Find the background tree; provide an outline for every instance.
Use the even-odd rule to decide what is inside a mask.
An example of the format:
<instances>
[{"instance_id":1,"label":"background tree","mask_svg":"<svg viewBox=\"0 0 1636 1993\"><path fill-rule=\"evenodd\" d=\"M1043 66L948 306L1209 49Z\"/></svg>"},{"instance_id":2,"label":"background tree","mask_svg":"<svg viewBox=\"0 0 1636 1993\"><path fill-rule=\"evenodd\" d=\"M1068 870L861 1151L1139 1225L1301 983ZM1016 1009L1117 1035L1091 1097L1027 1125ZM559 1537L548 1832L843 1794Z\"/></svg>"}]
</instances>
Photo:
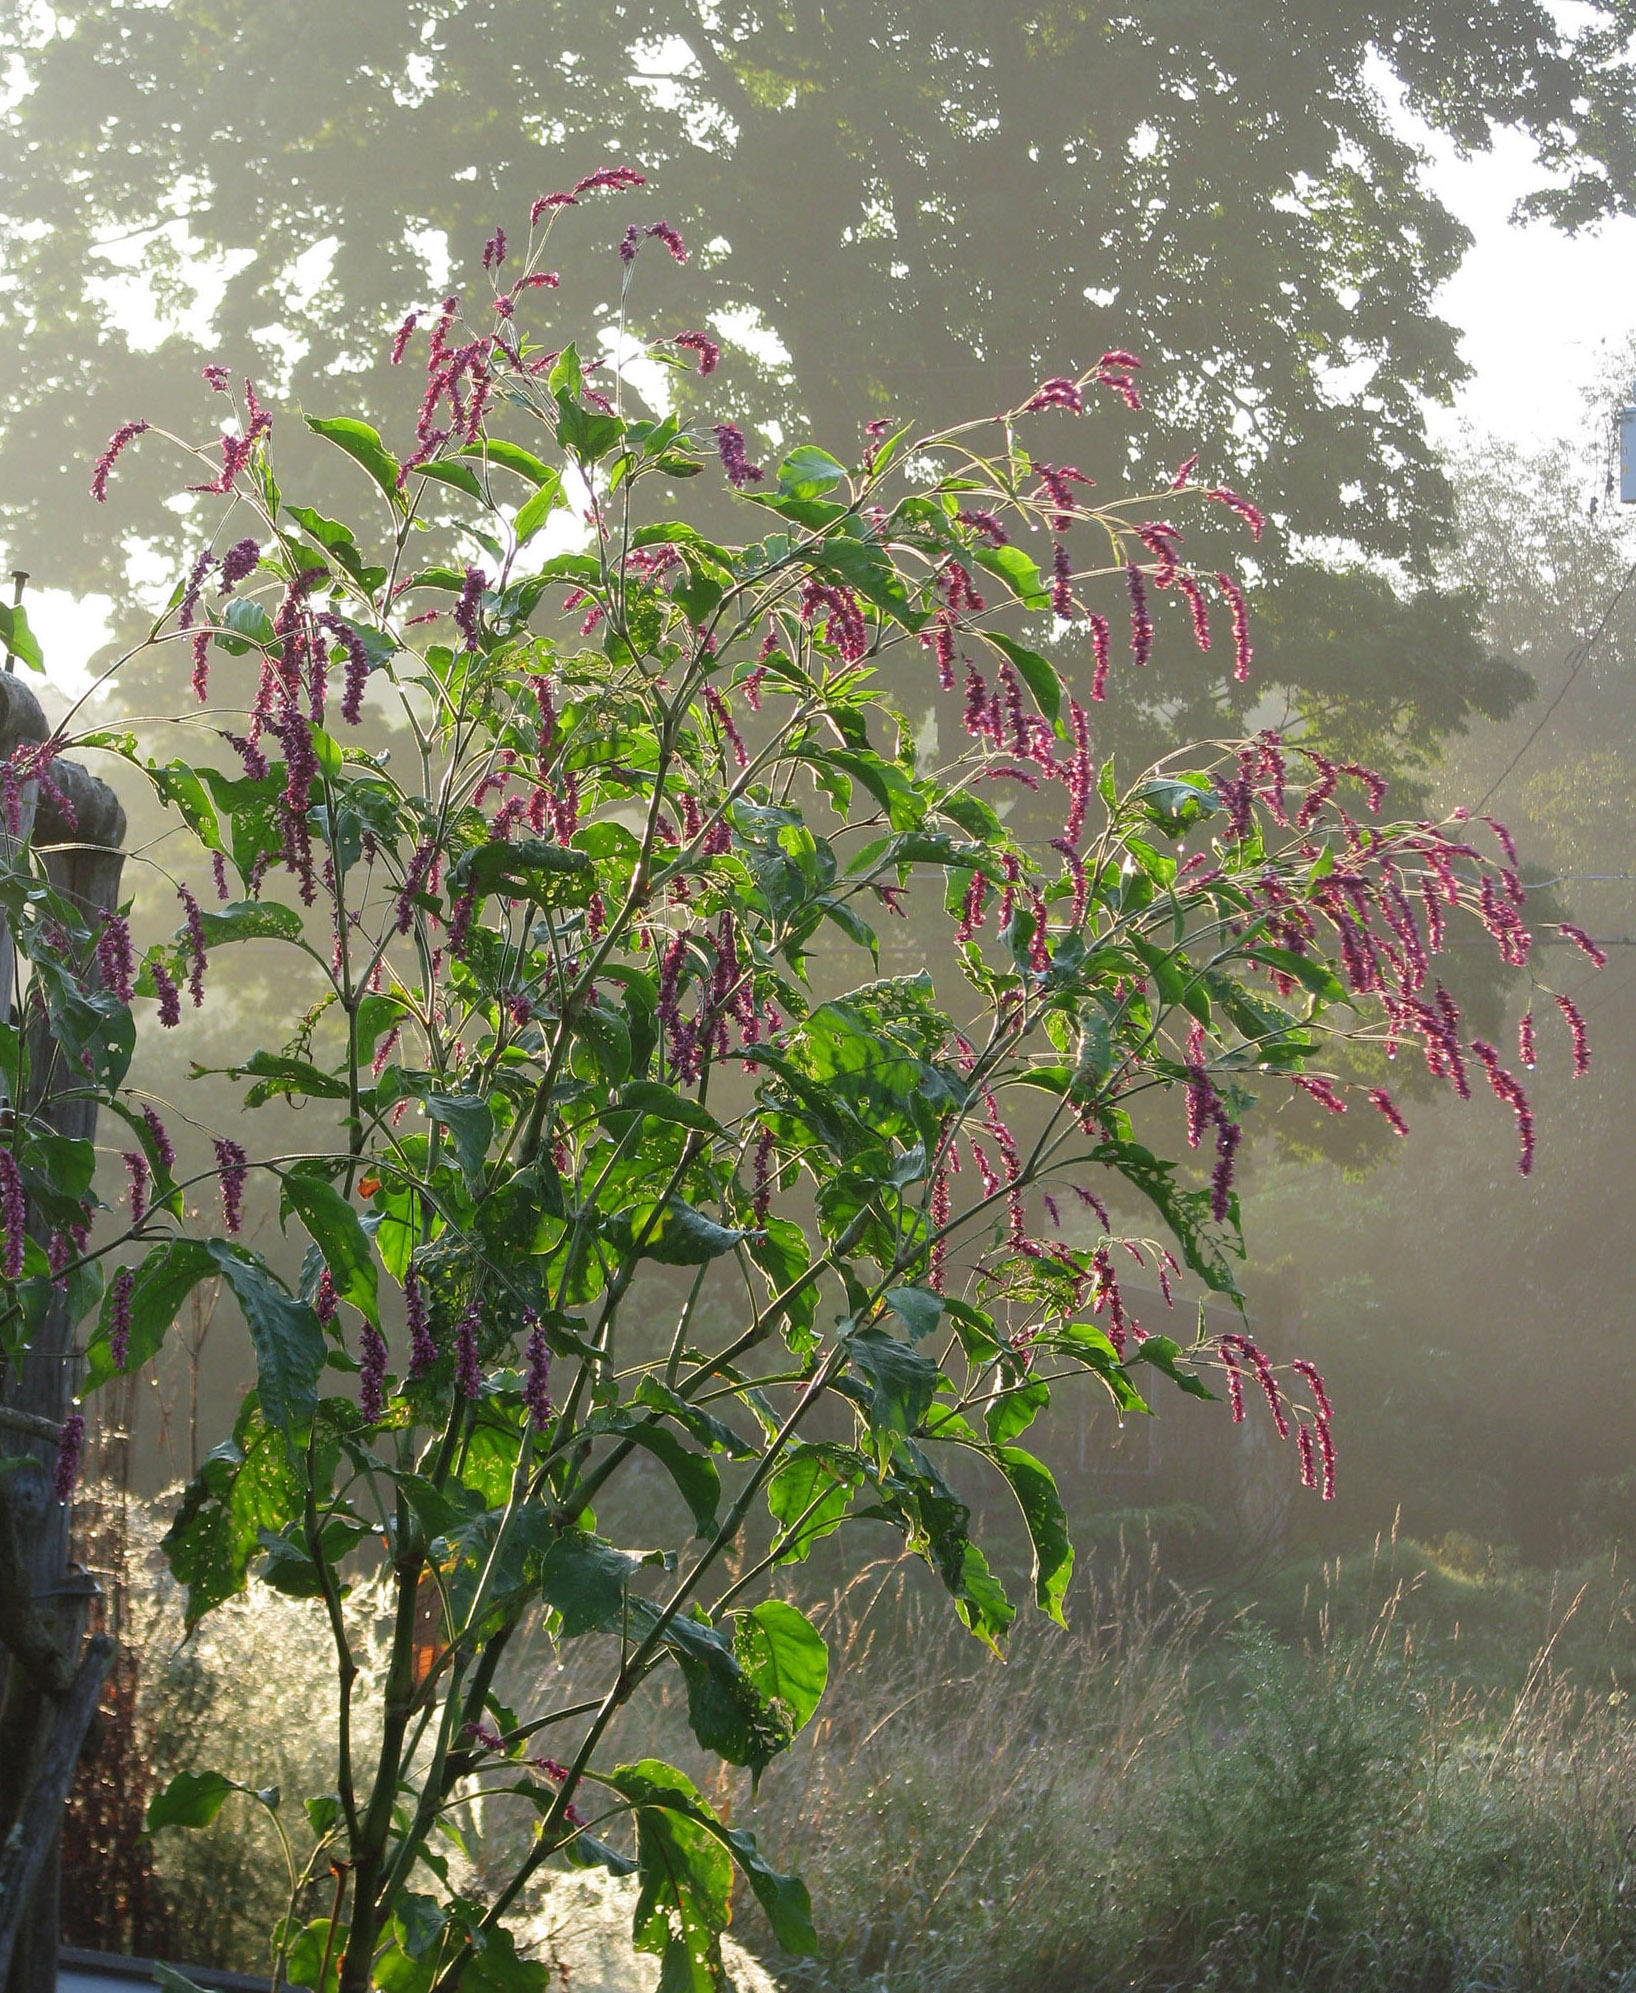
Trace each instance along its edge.
<instances>
[{"instance_id":1,"label":"background tree","mask_svg":"<svg viewBox=\"0 0 1636 1993\"><path fill-rule=\"evenodd\" d=\"M691 324L759 322L781 340L789 361L736 365L729 408L742 421L840 438L883 413L938 423L964 412L979 378L1018 399L1047 368L1125 346L1144 355L1143 412L1128 429L1099 414L1088 449L1101 465L1174 463L1198 448L1207 477L1254 486L1275 525L1256 553L1264 603L1260 685L1318 691L1315 713L1383 765L1411 769L1469 715L1508 711L1523 685L1484 654L1470 604L1435 591L1432 558L1451 528L1450 488L1424 433L1423 408L1462 378L1454 332L1430 307L1466 244L1375 92L1382 62L1433 126L1479 148L1497 124L1524 128L1563 181L1536 204L1569 226L1629 201L1631 72L1618 9L1599 5L1576 35L1534 0L1487 8L1209 7L1147 1L1114 17L1049 5L1001 17L968 1L936 11L882 0L705 9L673 0L619 12L570 4L322 7L71 6L12 31L21 82L0 161L17 373L0 434L0 487L15 553L51 544L82 587L109 573L72 470L130 405L177 424L199 362L229 348L317 413L330 408L340 370L365 413L383 406L383 339L398 308L442 293L441 249L463 283L467 252L562 159L591 149L648 164L666 211L696 245L679 308ZM137 352L86 275L133 256L137 289L178 327L193 283L186 243L227 279L210 328ZM1211 730L1221 693L1215 674L1181 667L1158 710L1123 702L1133 753ZM1402 565L1419 603L1309 560L1328 543ZM169 545L177 532L160 484L141 485L132 528ZM1219 565L1225 543L1200 521L1193 557ZM585 302L614 303L607 279Z\"/></svg>"},{"instance_id":2,"label":"background tree","mask_svg":"<svg viewBox=\"0 0 1636 1993\"><path fill-rule=\"evenodd\" d=\"M1179 528L1041 457L1098 394L1124 402L1136 361L1118 351L944 431L875 424L854 466L806 443L765 467L730 421L713 433L746 537L716 540L671 509L710 461L678 419L647 420L587 379L545 256L554 215L642 181L611 167L534 200L526 244L489 237L480 294L393 338L426 353L425 395L401 456L358 418L306 416L373 506L356 529L296 498L274 470L271 410L214 363L204 377L237 418L212 447L123 422L90 478L99 501L132 452L178 446L216 511L140 650L149 681L190 676L188 717L31 741L0 769L10 843L0 897L22 977L4 1068L14 1112L0 1154L7 1354L20 1364L55 1312L85 1323L88 1388L142 1369L201 1282L231 1289L256 1355L256 1384L182 1496L165 1547L195 1622L259 1575L312 1604L334 1636L335 1787L306 1806L317 1841L275 1943L280 1971L319 1988L542 1987L546 1968L516 1958L506 1919L547 1862L597 1862L638 1879L634 1934L674 1987L718 1987L735 1862L789 1950L813 1947L808 1898L670 1765L609 1762L610 1726L651 1673L677 1668L699 1746L757 1779L817 1709L830 1657L791 1593L813 1542L882 1524L931 1568L969 1632L1002 1650L1017 1613L953 1475L985 1469L1017 1506L1037 1609L1059 1622L1074 1555L1054 1477L1021 1440L1062 1385L1092 1384L1139 1417L1149 1376L1265 1409L1305 1487L1335 1490L1331 1399L1310 1360L1279 1366L1243 1327L1178 1339L1137 1321L1121 1284L1128 1256L1157 1280L1241 1304L1237 1156L1258 1094L1367 1111L1406 1134L1395 1098L1332 1062L1360 1033L1418 1052L1432 1078L1501 1103L1529 1174L1533 1113L1508 1057L1466 1023L1435 969L1455 922L1474 921L1513 969L1530 958L1516 854L1502 826L1386 817L1383 778L1271 731L1207 743L1124 778L1094 736L1114 686L1115 636L1081 591L1121 589L1120 688L1175 634L1242 685L1253 653L1237 581L1181 560ZM71 745L112 755L174 811L215 888L196 894L175 847L132 852L176 886L176 932L139 951L123 909L81 907L54 889L24 837L23 799ZM148 1096L134 1061L138 1022L175 1032L214 978L209 951L259 942L278 950L277 1001L220 1076L244 1091L229 1131ZM475 1790L537 1821L514 1873L486 1900L460 1887L437 1842L450 1809ZM605 1686L591 1702L554 1706L549 1679L511 1707L497 1674L519 1626L537 1618L555 1643L601 1637ZM342 1593L354 1559L390 1570L393 1633L366 1748ZM130 1131L119 1217L96 1151L28 1109L42 1061ZM876 923L928 897L951 938L938 972L879 978ZM220 1770L184 1774L149 1806L149 1828L205 1826L233 1795L280 1807ZM251 1179L310 1242L294 1280L243 1237ZM571 495L588 510L591 546L526 571L519 556ZM619 243L625 278L688 251L672 224L637 213ZM1054 799L1055 836L1034 838L989 800L998 784ZM1235 492L1166 477L1166 504L1264 522ZM370 693L398 704L413 750L387 758L361 729ZM677 327L654 350L715 373L715 342ZM426 564L421 506L445 506L455 565ZM953 746L922 747L909 693L929 697ZM70 1495L84 1420L63 1422L56 1488ZM306 1889L329 1876L329 1914L306 1918ZM1029 641L1050 617L1058 662Z\"/></svg>"}]
</instances>

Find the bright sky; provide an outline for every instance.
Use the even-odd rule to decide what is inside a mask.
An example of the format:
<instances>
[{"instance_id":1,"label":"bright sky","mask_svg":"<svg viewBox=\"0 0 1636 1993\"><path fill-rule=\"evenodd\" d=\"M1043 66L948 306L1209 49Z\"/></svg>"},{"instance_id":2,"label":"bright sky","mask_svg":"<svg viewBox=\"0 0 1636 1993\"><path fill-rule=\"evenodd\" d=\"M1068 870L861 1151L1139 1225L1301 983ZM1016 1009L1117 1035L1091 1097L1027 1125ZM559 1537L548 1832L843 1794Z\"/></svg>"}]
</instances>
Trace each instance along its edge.
<instances>
[{"instance_id":1,"label":"bright sky","mask_svg":"<svg viewBox=\"0 0 1636 1993\"><path fill-rule=\"evenodd\" d=\"M1491 152L1460 161L1447 144L1426 142L1436 161L1430 178L1444 202L1472 232L1476 240L1460 270L1440 294L1437 308L1462 331L1461 350L1474 370L1454 413L1433 411L1432 430L1440 441L1452 440L1469 426L1524 444L1543 443L1580 431L1587 421L1581 393L1596 383L1636 333L1636 217L1623 217L1571 238L1543 222L1516 227L1509 218L1518 197L1539 180L1525 139L1502 133Z\"/></svg>"},{"instance_id":2,"label":"bright sky","mask_svg":"<svg viewBox=\"0 0 1636 1993\"><path fill-rule=\"evenodd\" d=\"M1517 199L1539 179L1527 140L1501 133L1490 152L1461 160L1450 144L1427 133L1405 114L1402 122L1430 156L1430 183L1476 238L1463 266L1437 298L1437 308L1462 331L1462 351L1474 370L1454 410L1430 410L1432 435L1451 444L1475 432L1490 432L1526 447L1583 432L1589 425L1582 397L1636 334L1636 218L1624 218L1571 238L1542 223L1519 228L1509 219ZM56 590L31 590L27 600L55 688L73 697L89 683L82 661L107 639L107 602L99 597L80 601Z\"/></svg>"}]
</instances>

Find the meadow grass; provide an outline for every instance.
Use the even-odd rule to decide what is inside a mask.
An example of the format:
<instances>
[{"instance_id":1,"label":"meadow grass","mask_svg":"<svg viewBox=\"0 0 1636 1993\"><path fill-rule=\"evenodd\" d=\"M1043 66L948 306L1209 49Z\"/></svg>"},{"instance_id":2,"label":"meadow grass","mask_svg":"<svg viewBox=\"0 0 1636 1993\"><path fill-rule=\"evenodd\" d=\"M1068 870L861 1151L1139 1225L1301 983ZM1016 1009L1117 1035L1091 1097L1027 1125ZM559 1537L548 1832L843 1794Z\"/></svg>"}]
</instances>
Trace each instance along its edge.
<instances>
[{"instance_id":1,"label":"meadow grass","mask_svg":"<svg viewBox=\"0 0 1636 1993\"><path fill-rule=\"evenodd\" d=\"M946 1606L900 1563L862 1570L811 1610L833 1650L832 1690L814 1724L751 1793L747 1778L710 1767L691 1745L680 1687L663 1677L621 1718L615 1750L669 1755L811 1887L824 1949L816 1961L782 1956L749 1897L739 1902L734 1933L783 1984L802 1993L1064 1993L1082 1988L1636 1989L1636 1729L1620 1678L1636 1663L1636 1634L1617 1560L1603 1555L1574 1574L1539 1574L1459 1544L1385 1544L1363 1559L1264 1572L1253 1596L1183 1597L1150 1564L1113 1557L1076 1583L1071 1633L1021 1624L1004 1665L948 1623ZM326 1664L321 1631L304 1607L255 1587L180 1649L175 1604L158 1586L147 1618L144 1721L159 1774L204 1763L294 1793L327 1789L331 1735L307 1685ZM273 1838L241 1807L205 1834L161 1836L157 1863L195 1962L264 1965L266 1932L283 1905L282 1861ZM479 1887L501 1876L528 1823L485 1801L454 1815L449 1847ZM575 1649L566 1665L539 1639L521 1644L504 1691L521 1706L571 1700L598 1657ZM350 1601L367 1667L375 1664L375 1606L367 1584Z\"/></svg>"}]
</instances>

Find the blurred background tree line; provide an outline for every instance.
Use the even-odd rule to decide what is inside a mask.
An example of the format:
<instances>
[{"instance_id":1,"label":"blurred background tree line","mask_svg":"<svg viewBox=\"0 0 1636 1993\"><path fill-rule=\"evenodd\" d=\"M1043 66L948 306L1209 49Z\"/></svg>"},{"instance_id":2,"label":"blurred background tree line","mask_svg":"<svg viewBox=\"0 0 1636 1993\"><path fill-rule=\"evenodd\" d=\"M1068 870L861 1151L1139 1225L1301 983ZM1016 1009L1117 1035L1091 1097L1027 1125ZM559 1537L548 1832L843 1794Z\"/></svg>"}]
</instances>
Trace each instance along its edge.
<instances>
[{"instance_id":1,"label":"blurred background tree line","mask_svg":"<svg viewBox=\"0 0 1636 1993\"><path fill-rule=\"evenodd\" d=\"M1143 356L1141 412L1103 405L1074 445L1092 476L1160 489L1181 460L1252 494L1272 517L1251 569L1257 666L1245 688L1172 625L1149 675L1116 672L1097 743L1127 766L1172 741L1276 723L1376 764L1430 801L1492 794L1555 905L1615 939L1630 932L1636 599L1625 597L1546 728L1529 738L1572 650L1614 600L1631 548L1616 507L1601 509L1603 405L1587 413L1584 435L1534 460L1478 443L1451 463L1427 437L1427 405L1448 402L1466 369L1434 297L1469 246L1382 90L1465 149L1508 127L1528 134L1542 169L1533 212L1569 229L1636 206L1636 79L1615 0L1581 9L1573 34L1535 0L1420 5L1046 4L1008 12L966 0L631 0L613 11L574 0L362 0L65 4L14 9L0 39L10 69L0 126L1 534L37 584L108 595L116 640L151 614L153 577L188 541L154 465L130 461L118 540L86 496L87 465L127 415L191 430L201 363L217 359L315 414L355 405L406 431L408 391L384 357L402 313L463 285L496 222L515 228L532 198L607 160L645 168L644 207L680 227L693 252L645 333L709 325L727 349L710 404L770 447L811 436L844 454L869 419L978 413L1118 346ZM1462 1530L1549 1562L1636 1512L1636 1405L1620 1190L1632 1168L1631 956L1623 951L1585 993L1596 1063L1570 1104L1564 1046L1542 1029L1540 1167L1520 1185L1493 1122L1415 1102L1416 1141L1387 1156L1388 1134L1295 1102L1266 1118L1253 1160L1248 1229L1337 1383L1347 1439L1342 1501L1299 1527L1352 1543L1402 1511L1422 1536ZM161 1376L172 1425L140 1411L135 1456L143 1486L187 1470L185 1375ZM207 1344L201 1428L210 1444L239 1361L227 1328ZM174 1100L215 1047L207 1011L150 1084ZM614 231L602 295L563 296L564 318L617 335ZM329 470L287 436L307 500L325 510ZM1206 568L1230 529L1227 517L1189 527L1189 555ZM610 218L570 212L564 261ZM1315 1155L1336 1169L1327 1195L1309 1194ZM112 710L152 710L131 681ZM1493 1002L1474 974L1465 1007Z\"/></svg>"}]
</instances>

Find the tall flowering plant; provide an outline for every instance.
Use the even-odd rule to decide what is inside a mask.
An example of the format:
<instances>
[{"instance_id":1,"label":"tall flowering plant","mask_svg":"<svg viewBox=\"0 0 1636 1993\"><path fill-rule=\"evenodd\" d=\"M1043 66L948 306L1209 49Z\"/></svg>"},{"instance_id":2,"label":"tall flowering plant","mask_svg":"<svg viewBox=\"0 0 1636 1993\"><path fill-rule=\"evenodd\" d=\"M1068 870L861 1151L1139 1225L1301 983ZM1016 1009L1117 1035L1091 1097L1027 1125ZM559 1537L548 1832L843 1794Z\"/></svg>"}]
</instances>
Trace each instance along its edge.
<instances>
[{"instance_id":1,"label":"tall flowering plant","mask_svg":"<svg viewBox=\"0 0 1636 1993\"><path fill-rule=\"evenodd\" d=\"M243 1309L259 1371L232 1433L187 1489L165 1544L195 1621L259 1573L324 1613L334 1636L340 1750L308 1877L335 1876L333 1916L279 1933L283 1966L318 1989L544 1983L507 1937L509 1915L546 1863L600 1863L638 1877L635 1944L663 1955L665 1987L716 1986L736 1866L791 1951L814 1947L808 1896L672 1766L608 1761L608 1727L649 1675L678 1668L699 1745L758 1776L814 1715L830 1668L824 1639L788 1596L814 1544L860 1519L891 1527L932 1568L970 1632L1000 1650L1017 1609L976 1541L955 1468L990 1471L1027 1528L1033 1605L1059 1622L1074 1560L1062 1500L1024 1434L1062 1389L1083 1382L1137 1415L1158 1379L1200 1399L1261 1395L1305 1485L1333 1494L1332 1407L1311 1363L1137 1321L1128 1269L1237 1301L1239 1147L1256 1095L1400 1110L1331 1054L1355 1035L1410 1045L1462 1095L1480 1072L1533 1142L1524 1092L1493 1046L1471 1039L1433 966L1450 920L1480 920L1510 965L1530 960L1514 851L1499 826L1387 821L1378 779L1274 734L1206 744L1124 777L1097 749L1097 705L1151 662L1165 617L1241 679L1252 666L1246 603L1232 575L1193 572L1178 519L1213 502L1263 530L1253 505L1182 470L1155 495L1107 498L1051 444L1095 392L1137 401L1138 360L1117 351L985 421L933 435L874 421L851 465L808 443L763 466L736 425L631 414L623 380L533 332L554 211L641 180L611 168L536 203L520 257L498 232L483 256L491 295L403 322L390 358L427 362L418 418L397 450L358 420L306 418L374 487L367 530L285 498L273 470L272 419L248 383L189 490L224 503L145 647L189 660L200 734L226 763L147 760L135 739L63 731L4 770L14 836L24 793L70 745L123 754L193 834L213 884L180 885L177 934L139 952L118 909L90 915L52 894L25 840L7 848L4 903L26 985L81 1086L129 1132L127 1223L111 1222L99 1157L17 1116L0 1147L11 1348L59 1291L84 1321L87 1390L151 1361L193 1285L220 1277ZM138 1024L177 1031L212 984L211 952L250 939L283 948L289 1019L233 1065L247 1114L209 1141L220 1219L185 1216L199 1192L153 1103L128 1084ZM435 1834L449 1805L481 1789L534 1819L526 1858L486 1901L453 1886ZM396 1587L390 1664L368 1751L357 1748L344 1573L373 1560ZM500 1662L525 1620L560 1644L602 1638L606 1685L593 1703L555 1707L549 1681L498 1692ZM915 906L948 932L931 970L879 979L877 928ZM253 1177L309 1243L288 1280L240 1235ZM724 475L743 531L718 539L674 515L671 490ZM149 1824L200 1824L232 1783L191 1774L156 1799ZM642 1463L645 1495L640 1551L600 1533L596 1511ZM719 347L687 328L651 342L651 357L711 377ZM618 245L627 287L651 245L685 258L674 229L636 222ZM301 1102L299 1146L254 1138L255 1108ZM538 554L557 513L582 514L581 551ZM25 1093L26 1014L3 1044L13 1102ZM95 469L96 496L143 424L128 423ZM459 552L442 566L418 552L429 519ZM379 701L410 745L380 752Z\"/></svg>"}]
</instances>

